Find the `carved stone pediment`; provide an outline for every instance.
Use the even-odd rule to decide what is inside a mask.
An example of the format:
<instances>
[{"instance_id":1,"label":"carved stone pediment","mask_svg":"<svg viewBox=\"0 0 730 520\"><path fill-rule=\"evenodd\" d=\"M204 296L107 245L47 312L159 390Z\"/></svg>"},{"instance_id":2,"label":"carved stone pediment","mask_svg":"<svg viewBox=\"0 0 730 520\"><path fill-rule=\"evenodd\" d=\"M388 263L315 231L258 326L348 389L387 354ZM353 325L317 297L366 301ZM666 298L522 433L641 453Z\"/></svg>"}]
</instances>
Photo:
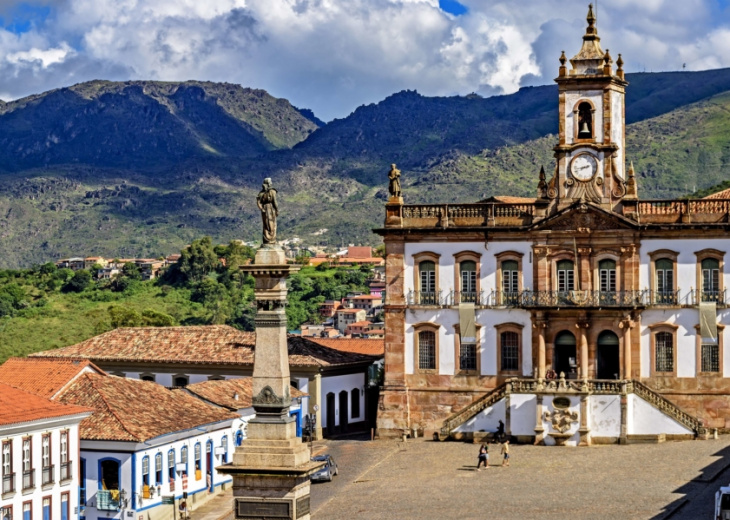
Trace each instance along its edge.
<instances>
[{"instance_id":1,"label":"carved stone pediment","mask_svg":"<svg viewBox=\"0 0 730 520\"><path fill-rule=\"evenodd\" d=\"M547 229L555 231L572 231L578 234L589 233L596 231L627 229L635 227L622 216L605 211L590 204L579 204L566 209L551 217L539 222L534 229Z\"/></svg>"}]
</instances>

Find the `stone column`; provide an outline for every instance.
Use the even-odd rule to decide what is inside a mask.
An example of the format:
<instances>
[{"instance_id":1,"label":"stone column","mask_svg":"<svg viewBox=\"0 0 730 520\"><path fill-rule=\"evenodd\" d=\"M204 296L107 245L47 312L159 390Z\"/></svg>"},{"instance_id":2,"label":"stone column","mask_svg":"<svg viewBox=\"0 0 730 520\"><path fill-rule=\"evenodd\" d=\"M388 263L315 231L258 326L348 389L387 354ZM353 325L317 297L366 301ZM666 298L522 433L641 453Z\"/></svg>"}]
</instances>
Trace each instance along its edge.
<instances>
[{"instance_id":1,"label":"stone column","mask_svg":"<svg viewBox=\"0 0 730 520\"><path fill-rule=\"evenodd\" d=\"M588 379L588 352L587 331L589 324L586 317L581 317L576 325L580 332L579 337L580 359L580 374L581 379Z\"/></svg>"},{"instance_id":2,"label":"stone column","mask_svg":"<svg viewBox=\"0 0 730 520\"><path fill-rule=\"evenodd\" d=\"M533 327L537 329L538 333L538 370L536 375L540 382L544 380L546 372L546 353L545 336L546 322L542 313L537 313L534 318Z\"/></svg>"},{"instance_id":3,"label":"stone column","mask_svg":"<svg viewBox=\"0 0 730 520\"><path fill-rule=\"evenodd\" d=\"M314 426L314 439L318 440L322 439L322 414L320 413L322 410L322 399L321 374L317 373L310 380L310 387L309 391L310 395L310 403L309 414L316 414L316 422ZM318 406L319 411L315 412L314 407Z\"/></svg>"},{"instance_id":4,"label":"stone column","mask_svg":"<svg viewBox=\"0 0 730 520\"><path fill-rule=\"evenodd\" d=\"M619 444L628 444L628 429L627 425L628 419L628 400L627 383L623 383L621 386L620 403L620 431Z\"/></svg>"},{"instance_id":5,"label":"stone column","mask_svg":"<svg viewBox=\"0 0 730 520\"><path fill-rule=\"evenodd\" d=\"M243 271L251 273L255 280L255 297L257 304L257 313L255 318L256 338L253 377L253 405L256 415L248 424L247 437L234 453L232 462L217 468L220 472L233 475L233 510L235 518L290 518L300 520L310 520L310 475L324 464L310 461L311 451L296 435L296 425L289 413L291 403L285 309L287 292L286 279L289 274L299 270L299 266L287 265L283 249L274 244L266 244L257 251L253 264L240 267Z\"/></svg>"},{"instance_id":6,"label":"stone column","mask_svg":"<svg viewBox=\"0 0 730 520\"><path fill-rule=\"evenodd\" d=\"M624 346L623 355L624 353L623 379L632 379L632 359L631 336L631 328L633 328L634 322L632 321L630 316L629 316L619 324L619 327L623 329L623 348Z\"/></svg>"},{"instance_id":7,"label":"stone column","mask_svg":"<svg viewBox=\"0 0 730 520\"><path fill-rule=\"evenodd\" d=\"M580 446L591 446L589 422L589 409L588 404L589 398L589 394L583 394L580 399L580 419L579 434L580 438L579 443Z\"/></svg>"},{"instance_id":8,"label":"stone column","mask_svg":"<svg viewBox=\"0 0 730 520\"><path fill-rule=\"evenodd\" d=\"M536 417L535 434L535 438L534 445L544 445L544 437L543 414L544 410L543 405L543 394L536 394Z\"/></svg>"}]
</instances>

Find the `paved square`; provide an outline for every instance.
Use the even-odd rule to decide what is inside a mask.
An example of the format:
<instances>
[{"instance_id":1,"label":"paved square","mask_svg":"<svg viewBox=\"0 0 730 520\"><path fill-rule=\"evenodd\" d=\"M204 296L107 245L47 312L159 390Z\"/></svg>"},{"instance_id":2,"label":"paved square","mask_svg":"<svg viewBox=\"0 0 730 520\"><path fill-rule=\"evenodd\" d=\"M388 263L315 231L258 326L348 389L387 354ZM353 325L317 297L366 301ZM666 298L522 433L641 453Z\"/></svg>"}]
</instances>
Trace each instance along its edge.
<instances>
[{"instance_id":1,"label":"paved square","mask_svg":"<svg viewBox=\"0 0 730 520\"><path fill-rule=\"evenodd\" d=\"M478 445L455 442L434 442L423 438L405 442L354 440L325 441L326 449L337 458L340 474L333 483L312 485L313 520L370 519L468 519L498 518L502 520L629 519L664 519L693 519L711 518L714 492L730 478L730 437L724 435L719 440L621 446L559 447L511 446L511 467L500 468L499 445L490 445L490 470L476 472Z\"/></svg>"}]
</instances>

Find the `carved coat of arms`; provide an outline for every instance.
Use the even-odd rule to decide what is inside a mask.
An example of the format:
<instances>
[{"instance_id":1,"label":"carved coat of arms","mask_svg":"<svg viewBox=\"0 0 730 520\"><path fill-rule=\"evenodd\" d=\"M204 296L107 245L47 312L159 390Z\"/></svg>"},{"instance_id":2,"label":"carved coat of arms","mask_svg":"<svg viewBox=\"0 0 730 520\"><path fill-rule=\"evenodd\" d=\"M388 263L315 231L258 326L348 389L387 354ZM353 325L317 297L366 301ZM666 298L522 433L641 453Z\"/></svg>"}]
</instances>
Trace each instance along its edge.
<instances>
[{"instance_id":1,"label":"carved coat of arms","mask_svg":"<svg viewBox=\"0 0 730 520\"><path fill-rule=\"evenodd\" d=\"M553 429L560 433L565 433L570 429L572 424L578 422L578 412L565 409L566 410L555 410L551 412L549 411L544 412L544 419L550 421Z\"/></svg>"}]
</instances>

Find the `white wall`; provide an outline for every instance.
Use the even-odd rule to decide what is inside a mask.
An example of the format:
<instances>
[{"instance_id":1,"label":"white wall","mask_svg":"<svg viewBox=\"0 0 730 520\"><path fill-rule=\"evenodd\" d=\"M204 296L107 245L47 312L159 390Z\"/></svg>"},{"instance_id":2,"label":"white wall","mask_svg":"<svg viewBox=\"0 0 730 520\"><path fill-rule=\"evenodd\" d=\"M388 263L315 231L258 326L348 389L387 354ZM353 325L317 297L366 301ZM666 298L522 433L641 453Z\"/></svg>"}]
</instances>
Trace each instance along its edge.
<instances>
[{"instance_id":1,"label":"white wall","mask_svg":"<svg viewBox=\"0 0 730 520\"><path fill-rule=\"evenodd\" d=\"M60 418L56 419L34 421L30 423L0 427L0 441L12 441L12 470L15 474L15 492L0 496L0 507L12 507L13 519L23 519L23 503L30 501L32 505L32 519L42 518L43 497L51 496L51 514L53 519L61 519L61 495L68 492L69 519L75 518L73 513L78 504L79 433L78 424L81 419ZM35 475L35 484L31 491L23 491L23 468L22 463L23 451L22 438L31 436L32 456L32 465ZM53 483L42 485L42 435L50 432L51 460L53 467ZM65 428L69 430L68 441L68 459L71 463L71 479L60 482L60 434Z\"/></svg>"},{"instance_id":2,"label":"white wall","mask_svg":"<svg viewBox=\"0 0 730 520\"><path fill-rule=\"evenodd\" d=\"M580 423L580 415L577 421L571 424L569 429L565 432L573 435L563 443L568 446L578 446L580 439L578 431ZM551 421L545 419L543 414L542 423L545 432L544 437L545 445L551 446L556 444L555 439L548 434L555 431L552 426ZM570 401L569 411L580 413L580 397L576 396L567 397ZM556 409L552 406L553 396L544 396L543 405L543 413L546 411L552 412Z\"/></svg>"},{"instance_id":3,"label":"white wall","mask_svg":"<svg viewBox=\"0 0 730 520\"><path fill-rule=\"evenodd\" d=\"M537 404L535 395L529 394L510 394L510 433L513 435L535 435L536 413Z\"/></svg>"},{"instance_id":4,"label":"white wall","mask_svg":"<svg viewBox=\"0 0 730 520\"><path fill-rule=\"evenodd\" d=\"M498 423L500 419L506 424L505 401L504 397L491 406L486 408L460 426L455 429L456 432L496 432L498 428Z\"/></svg>"},{"instance_id":5,"label":"white wall","mask_svg":"<svg viewBox=\"0 0 730 520\"><path fill-rule=\"evenodd\" d=\"M628 435L653 434L692 434L693 432L670 417L661 412L653 406L634 394L629 394L627 403L628 407L627 411L630 419L627 425Z\"/></svg>"},{"instance_id":6,"label":"white wall","mask_svg":"<svg viewBox=\"0 0 730 520\"><path fill-rule=\"evenodd\" d=\"M365 373L356 373L322 378L322 386L321 393L322 397L321 410L321 423L323 427L327 427L327 418L330 413L334 413L335 425L340 427L339 414L339 393L344 390L348 392L348 422L350 423L365 420L365 407L364 396L362 390L366 386ZM352 413L351 398L351 390L357 389L360 400L360 415L353 417ZM335 410L328 410L326 395L331 392L335 394Z\"/></svg>"},{"instance_id":7,"label":"white wall","mask_svg":"<svg viewBox=\"0 0 730 520\"><path fill-rule=\"evenodd\" d=\"M615 164L616 168L616 172L620 177L625 179L625 152L623 148L624 144L624 109L625 95L615 91L610 91L612 121L611 119L611 140L619 146L615 153L616 157Z\"/></svg>"},{"instance_id":8,"label":"white wall","mask_svg":"<svg viewBox=\"0 0 730 520\"><path fill-rule=\"evenodd\" d=\"M590 395L588 402L590 411L588 424L591 431L591 436L604 437L620 437L621 421L620 395Z\"/></svg>"},{"instance_id":9,"label":"white wall","mask_svg":"<svg viewBox=\"0 0 730 520\"><path fill-rule=\"evenodd\" d=\"M577 110L577 105L580 100L590 100L595 110L593 113L593 127L595 132L596 142L603 142L603 90L579 90L579 91L565 92L566 125L565 123L566 143L572 143L575 135L575 127L578 123L578 116L572 111Z\"/></svg>"}]
</instances>

